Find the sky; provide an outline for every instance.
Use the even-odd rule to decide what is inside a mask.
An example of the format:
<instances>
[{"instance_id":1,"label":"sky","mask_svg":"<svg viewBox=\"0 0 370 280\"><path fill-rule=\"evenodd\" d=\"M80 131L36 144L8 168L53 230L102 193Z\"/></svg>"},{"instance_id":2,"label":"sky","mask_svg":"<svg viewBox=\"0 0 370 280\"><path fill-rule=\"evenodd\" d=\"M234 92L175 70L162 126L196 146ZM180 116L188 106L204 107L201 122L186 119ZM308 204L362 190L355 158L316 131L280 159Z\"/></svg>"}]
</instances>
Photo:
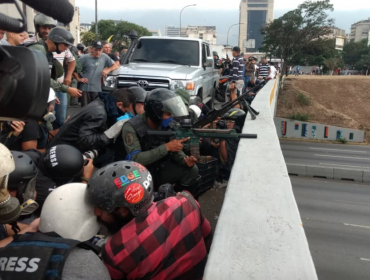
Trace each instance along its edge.
<instances>
[{"instance_id":1,"label":"sky","mask_svg":"<svg viewBox=\"0 0 370 280\"><path fill-rule=\"evenodd\" d=\"M138 0L134 1L114 0L98 0L98 20L102 19L125 20L145 27L149 29L160 29L164 36L166 25L172 25L179 26L179 15L182 8L187 5L196 4L196 7L189 7L184 10L182 14L182 26L191 25L195 26L202 25L216 26L218 44L226 44L227 36L227 30L231 25L239 22L239 6L240 0L229 0L225 1L215 0ZM370 18L370 7L369 0L330 0L334 7L334 12L329 15L335 19L335 25L340 28L345 29L348 34L352 23ZM80 8L80 19L81 23L89 23L95 20L95 0L75 0L75 5ZM274 9L274 18L278 18L288 11L296 7L305 0L275 0ZM236 26L230 31L229 40L230 44L236 45L238 41L238 27Z\"/></svg>"}]
</instances>

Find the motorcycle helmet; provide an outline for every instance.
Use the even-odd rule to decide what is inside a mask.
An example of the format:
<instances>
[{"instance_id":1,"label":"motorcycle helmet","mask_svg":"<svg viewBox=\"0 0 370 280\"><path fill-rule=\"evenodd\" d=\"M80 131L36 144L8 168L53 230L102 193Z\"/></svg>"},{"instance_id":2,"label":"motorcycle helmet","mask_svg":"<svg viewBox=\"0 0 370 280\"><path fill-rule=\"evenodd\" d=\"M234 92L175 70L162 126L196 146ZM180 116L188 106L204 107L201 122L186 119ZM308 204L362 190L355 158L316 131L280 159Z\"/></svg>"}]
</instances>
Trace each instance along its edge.
<instances>
[{"instance_id":1,"label":"motorcycle helmet","mask_svg":"<svg viewBox=\"0 0 370 280\"><path fill-rule=\"evenodd\" d=\"M246 117L246 113L242 110L237 108L233 108L223 115L222 119L227 120L231 120L235 121L234 129L239 133L241 133L243 128Z\"/></svg>"}]
</instances>

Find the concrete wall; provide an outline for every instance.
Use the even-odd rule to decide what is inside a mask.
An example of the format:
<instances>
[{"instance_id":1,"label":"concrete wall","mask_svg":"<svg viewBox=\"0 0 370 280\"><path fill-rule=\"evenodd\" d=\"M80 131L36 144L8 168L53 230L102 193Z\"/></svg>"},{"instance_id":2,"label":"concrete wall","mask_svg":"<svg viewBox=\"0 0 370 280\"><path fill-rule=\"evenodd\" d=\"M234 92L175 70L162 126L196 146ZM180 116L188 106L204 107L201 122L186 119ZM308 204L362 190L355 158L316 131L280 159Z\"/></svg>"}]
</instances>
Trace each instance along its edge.
<instances>
[{"instance_id":1,"label":"concrete wall","mask_svg":"<svg viewBox=\"0 0 370 280\"><path fill-rule=\"evenodd\" d=\"M363 142L365 138L365 132L361 130L358 130L346 128L313 123L291 120L283 118L275 118L275 124L277 133L279 137L284 138L291 138L310 139L325 140L329 140L333 141L338 140L338 137L341 136L340 138L345 139L350 142ZM286 128L285 135L283 135L283 122L286 122ZM328 127L328 132L327 139L325 136L325 127ZM353 139L350 139L350 133L353 133ZM306 125L306 130L304 131L304 125ZM302 136L303 133L306 136Z\"/></svg>"},{"instance_id":2,"label":"concrete wall","mask_svg":"<svg viewBox=\"0 0 370 280\"><path fill-rule=\"evenodd\" d=\"M316 280L317 276L308 245L295 199L273 120L273 105L277 99L278 80L269 82L259 93L253 103L253 107L260 113L254 122L248 116L242 133L258 133L258 139L244 139L240 141L236 159L228 185L225 198L216 229L205 273L204 279L209 280L253 279L276 280L298 279L303 280Z\"/></svg>"}]
</instances>

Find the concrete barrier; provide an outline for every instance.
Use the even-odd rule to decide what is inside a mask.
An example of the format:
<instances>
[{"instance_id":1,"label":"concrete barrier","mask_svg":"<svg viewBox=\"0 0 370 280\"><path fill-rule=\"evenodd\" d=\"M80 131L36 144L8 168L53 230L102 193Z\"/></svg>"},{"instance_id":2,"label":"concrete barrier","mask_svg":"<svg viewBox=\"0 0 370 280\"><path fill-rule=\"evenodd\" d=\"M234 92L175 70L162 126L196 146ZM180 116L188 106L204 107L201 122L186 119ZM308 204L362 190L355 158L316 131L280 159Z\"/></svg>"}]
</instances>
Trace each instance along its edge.
<instances>
[{"instance_id":1,"label":"concrete barrier","mask_svg":"<svg viewBox=\"0 0 370 280\"><path fill-rule=\"evenodd\" d=\"M276 105L278 82L274 80L268 83L258 94L253 103L253 107L261 113L254 122L248 116L242 133L258 133L258 139L242 139L240 143L216 229L204 276L204 280L264 279L285 280L289 279L312 280L317 280L316 272L309 249L302 223L293 193L292 187L275 128L273 117L275 109L270 107Z\"/></svg>"},{"instance_id":2,"label":"concrete barrier","mask_svg":"<svg viewBox=\"0 0 370 280\"><path fill-rule=\"evenodd\" d=\"M363 172L363 182L368 183L370 183L370 170L367 170Z\"/></svg>"},{"instance_id":3,"label":"concrete barrier","mask_svg":"<svg viewBox=\"0 0 370 280\"><path fill-rule=\"evenodd\" d=\"M306 176L306 165L295 164L287 163L286 166L287 164L288 173L289 175Z\"/></svg>"},{"instance_id":4,"label":"concrete barrier","mask_svg":"<svg viewBox=\"0 0 370 280\"><path fill-rule=\"evenodd\" d=\"M353 169L343 168L336 168L335 166L334 171L334 179L341 180L352 180L356 182L363 182L363 177L364 171L362 170Z\"/></svg>"},{"instance_id":5,"label":"concrete barrier","mask_svg":"<svg viewBox=\"0 0 370 280\"><path fill-rule=\"evenodd\" d=\"M307 165L306 168L306 176L309 177L316 177L320 178L333 179L334 177L334 168L332 167L319 166L315 166Z\"/></svg>"}]
</instances>

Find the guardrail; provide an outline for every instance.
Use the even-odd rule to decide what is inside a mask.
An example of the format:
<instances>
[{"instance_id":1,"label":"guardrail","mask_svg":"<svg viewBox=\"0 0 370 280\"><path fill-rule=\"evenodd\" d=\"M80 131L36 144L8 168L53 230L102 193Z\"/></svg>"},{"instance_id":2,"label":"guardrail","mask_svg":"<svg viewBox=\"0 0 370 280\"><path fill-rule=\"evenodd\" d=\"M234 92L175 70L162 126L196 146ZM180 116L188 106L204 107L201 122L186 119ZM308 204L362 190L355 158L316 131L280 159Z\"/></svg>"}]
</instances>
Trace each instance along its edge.
<instances>
[{"instance_id":1,"label":"guardrail","mask_svg":"<svg viewBox=\"0 0 370 280\"><path fill-rule=\"evenodd\" d=\"M312 259L293 192L292 187L277 135L273 117L275 112L277 95L279 84L279 80L272 80L259 92L253 103L253 107L260 113L254 122L248 116L242 133L258 133L258 139L244 139L240 141L236 159L231 175L216 229L204 276L204 280L228 280L261 279L285 280L289 279L312 280L318 279Z\"/></svg>"}]
</instances>

